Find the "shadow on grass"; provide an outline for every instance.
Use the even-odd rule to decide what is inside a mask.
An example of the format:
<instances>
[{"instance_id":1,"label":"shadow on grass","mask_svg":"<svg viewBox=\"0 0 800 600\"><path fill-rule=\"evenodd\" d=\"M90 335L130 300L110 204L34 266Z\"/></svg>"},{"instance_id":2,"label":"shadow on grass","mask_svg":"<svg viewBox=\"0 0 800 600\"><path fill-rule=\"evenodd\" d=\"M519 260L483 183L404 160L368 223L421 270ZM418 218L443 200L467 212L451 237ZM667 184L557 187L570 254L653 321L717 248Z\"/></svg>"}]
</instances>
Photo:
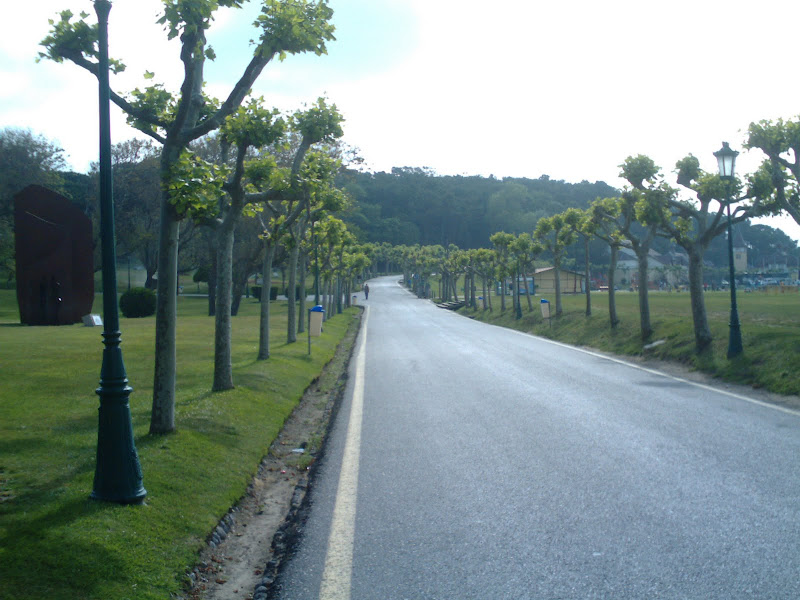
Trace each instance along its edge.
<instances>
[{"instance_id":1,"label":"shadow on grass","mask_svg":"<svg viewBox=\"0 0 800 600\"><path fill-rule=\"evenodd\" d=\"M101 544L75 540L64 531L80 520L116 508L91 500L87 498L76 498L59 504L49 511L36 518L10 524L6 527L7 537L2 542L2 546L10 550L5 555L3 567L3 579L0 590L5 589L11 593L11 597L29 598L98 597L98 584L110 579L123 577L125 562L116 556L113 549Z\"/></svg>"}]
</instances>

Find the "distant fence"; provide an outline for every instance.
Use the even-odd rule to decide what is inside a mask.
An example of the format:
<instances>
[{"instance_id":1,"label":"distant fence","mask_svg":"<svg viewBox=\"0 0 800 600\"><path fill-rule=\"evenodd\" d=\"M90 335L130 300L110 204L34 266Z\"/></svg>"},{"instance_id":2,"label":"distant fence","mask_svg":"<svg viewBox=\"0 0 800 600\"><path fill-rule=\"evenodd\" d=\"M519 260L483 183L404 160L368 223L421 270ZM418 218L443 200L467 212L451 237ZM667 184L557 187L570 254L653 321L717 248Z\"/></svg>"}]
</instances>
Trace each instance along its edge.
<instances>
[{"instance_id":1,"label":"distant fence","mask_svg":"<svg viewBox=\"0 0 800 600\"><path fill-rule=\"evenodd\" d=\"M800 286L794 285L766 285L756 289L764 293L773 294L798 293L800 290Z\"/></svg>"}]
</instances>

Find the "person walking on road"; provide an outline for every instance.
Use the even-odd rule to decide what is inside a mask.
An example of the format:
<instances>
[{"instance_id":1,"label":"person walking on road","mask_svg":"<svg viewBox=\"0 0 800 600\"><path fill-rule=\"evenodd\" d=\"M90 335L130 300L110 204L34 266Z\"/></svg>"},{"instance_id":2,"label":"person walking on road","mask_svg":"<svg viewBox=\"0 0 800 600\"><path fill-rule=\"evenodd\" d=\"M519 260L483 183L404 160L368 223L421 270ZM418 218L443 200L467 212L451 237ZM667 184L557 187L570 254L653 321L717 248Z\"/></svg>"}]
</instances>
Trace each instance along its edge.
<instances>
[{"instance_id":1,"label":"person walking on road","mask_svg":"<svg viewBox=\"0 0 800 600\"><path fill-rule=\"evenodd\" d=\"M369 293L369 288L368 284L364 284L363 288L365 296L365 299L368 299Z\"/></svg>"}]
</instances>

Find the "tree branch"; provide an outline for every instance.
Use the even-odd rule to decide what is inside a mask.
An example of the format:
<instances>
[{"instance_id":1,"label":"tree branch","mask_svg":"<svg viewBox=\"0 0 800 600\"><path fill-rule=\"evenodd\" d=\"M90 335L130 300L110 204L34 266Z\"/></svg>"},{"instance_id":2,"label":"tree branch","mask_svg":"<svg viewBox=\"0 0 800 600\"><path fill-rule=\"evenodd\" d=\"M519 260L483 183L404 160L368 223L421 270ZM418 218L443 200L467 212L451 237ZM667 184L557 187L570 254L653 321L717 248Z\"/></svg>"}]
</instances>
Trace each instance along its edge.
<instances>
[{"instance_id":1,"label":"tree branch","mask_svg":"<svg viewBox=\"0 0 800 600\"><path fill-rule=\"evenodd\" d=\"M187 139L196 139L220 127L226 117L233 113L240 105L263 69L275 56L275 50L268 53L257 50L241 77L219 109L214 114L186 132Z\"/></svg>"}]
</instances>

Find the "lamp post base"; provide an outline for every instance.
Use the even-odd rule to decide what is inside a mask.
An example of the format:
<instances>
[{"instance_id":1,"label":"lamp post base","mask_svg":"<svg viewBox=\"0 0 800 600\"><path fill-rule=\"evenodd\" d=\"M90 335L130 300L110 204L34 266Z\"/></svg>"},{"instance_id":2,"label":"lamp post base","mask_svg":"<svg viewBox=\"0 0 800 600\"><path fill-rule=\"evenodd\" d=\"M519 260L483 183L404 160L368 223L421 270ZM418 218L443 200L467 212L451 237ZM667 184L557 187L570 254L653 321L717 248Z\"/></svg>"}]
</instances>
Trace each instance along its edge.
<instances>
[{"instance_id":1,"label":"lamp post base","mask_svg":"<svg viewBox=\"0 0 800 600\"><path fill-rule=\"evenodd\" d=\"M143 485L143 475L134 443L129 404L126 397L133 388L126 387L124 400L100 400L97 457L93 489L90 498L95 500L127 504L139 503L143 501L147 493Z\"/></svg>"}]
</instances>

